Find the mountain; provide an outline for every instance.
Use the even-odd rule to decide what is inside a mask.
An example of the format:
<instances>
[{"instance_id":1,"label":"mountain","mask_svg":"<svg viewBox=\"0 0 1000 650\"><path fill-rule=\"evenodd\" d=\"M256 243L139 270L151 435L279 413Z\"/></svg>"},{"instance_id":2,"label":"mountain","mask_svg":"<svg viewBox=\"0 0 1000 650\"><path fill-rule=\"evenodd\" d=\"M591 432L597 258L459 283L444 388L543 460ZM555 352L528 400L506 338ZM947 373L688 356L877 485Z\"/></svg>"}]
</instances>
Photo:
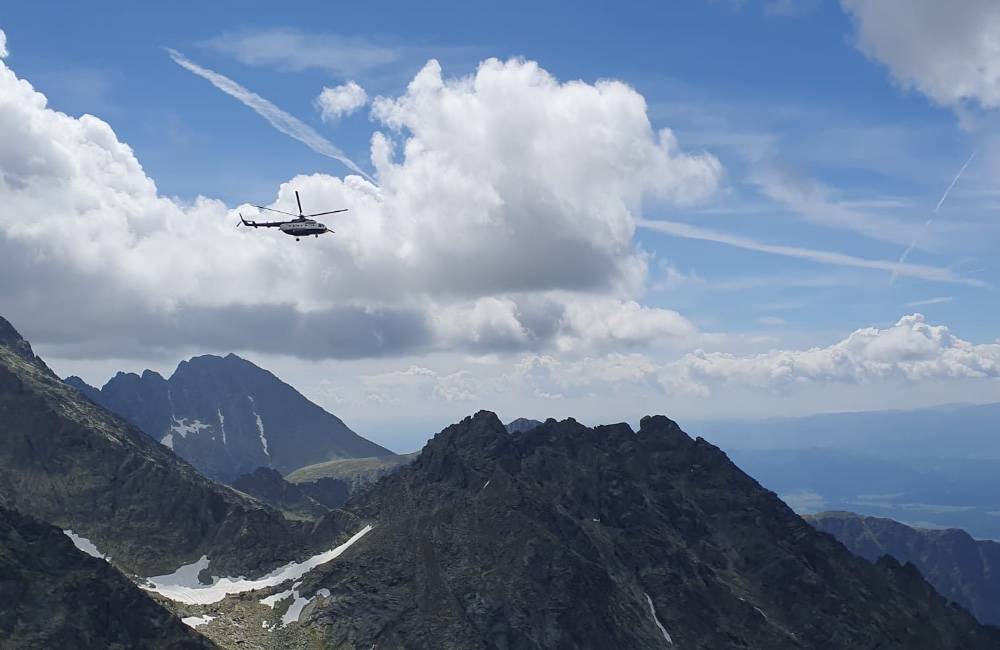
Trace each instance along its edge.
<instances>
[{"instance_id":1,"label":"mountain","mask_svg":"<svg viewBox=\"0 0 1000 650\"><path fill-rule=\"evenodd\" d=\"M62 528L69 529L97 546L120 570L144 576L172 571L180 565L206 555L214 570L240 572L262 571L301 556L329 538L318 535L310 525L289 521L275 510L208 479L174 453L116 415L105 410L59 380L6 320L0 318L0 503Z\"/></svg>"},{"instance_id":2,"label":"mountain","mask_svg":"<svg viewBox=\"0 0 1000 650\"><path fill-rule=\"evenodd\" d=\"M276 469L283 475L305 465L332 459L391 455L390 451L357 435L338 418L310 401L271 373L233 354L224 357L205 355L181 362L168 380L149 369L140 374L119 373L98 390L76 377L67 378L67 383L98 404L120 415L175 452L211 478L228 483L260 466Z\"/></svg>"},{"instance_id":3,"label":"mountain","mask_svg":"<svg viewBox=\"0 0 1000 650\"><path fill-rule=\"evenodd\" d=\"M301 485L321 485L334 481L344 484L349 492L354 492L376 481L383 476L391 474L412 461L418 454L412 453L368 458L340 459L306 466L289 473L286 478L290 482Z\"/></svg>"},{"instance_id":4,"label":"mountain","mask_svg":"<svg viewBox=\"0 0 1000 650\"><path fill-rule=\"evenodd\" d=\"M0 645L4 648L67 648L90 649L152 647L182 649L210 648L215 646L157 603L104 560L89 556L75 548L69 537L57 528L37 521L13 510L0 507Z\"/></svg>"},{"instance_id":5,"label":"mountain","mask_svg":"<svg viewBox=\"0 0 1000 650\"><path fill-rule=\"evenodd\" d=\"M854 555L832 537L813 528L734 465L722 451L701 439L693 440L663 416L643 418L638 434L625 424L590 429L572 420L548 422L526 433L509 433L493 413L481 412L435 435L416 460L361 492L327 520L369 521L373 527L336 560L313 569L267 602L284 599L295 622L278 632L326 648L665 648L964 648L1000 648L1000 631L981 626L968 612L950 605L910 566L887 558L874 565Z\"/></svg>"},{"instance_id":6,"label":"mountain","mask_svg":"<svg viewBox=\"0 0 1000 650\"><path fill-rule=\"evenodd\" d=\"M524 418L518 418L505 425L506 430L510 433L521 433L529 431L543 424L541 421Z\"/></svg>"},{"instance_id":7,"label":"mountain","mask_svg":"<svg viewBox=\"0 0 1000 650\"><path fill-rule=\"evenodd\" d=\"M902 562L911 562L942 595L966 608L984 623L1000 625L1000 543L974 539L964 531L956 529L934 530L913 528L889 519L861 516L847 512L824 512L807 518L817 529L830 533L855 553L872 561L887 554Z\"/></svg>"}]
</instances>

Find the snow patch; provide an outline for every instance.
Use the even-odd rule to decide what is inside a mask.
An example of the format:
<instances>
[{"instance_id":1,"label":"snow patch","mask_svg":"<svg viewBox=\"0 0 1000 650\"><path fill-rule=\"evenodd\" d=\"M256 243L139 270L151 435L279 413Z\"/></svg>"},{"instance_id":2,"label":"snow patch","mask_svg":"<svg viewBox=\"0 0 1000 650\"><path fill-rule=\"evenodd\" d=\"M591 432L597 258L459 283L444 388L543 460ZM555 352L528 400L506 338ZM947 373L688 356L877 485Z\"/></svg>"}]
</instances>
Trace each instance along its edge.
<instances>
[{"instance_id":1,"label":"snow patch","mask_svg":"<svg viewBox=\"0 0 1000 650\"><path fill-rule=\"evenodd\" d=\"M214 617L206 614L202 616L195 616L185 617L181 619L183 623L193 628L196 628L201 625L208 623L216 617Z\"/></svg>"},{"instance_id":2,"label":"snow patch","mask_svg":"<svg viewBox=\"0 0 1000 650\"><path fill-rule=\"evenodd\" d=\"M649 594L644 592L653 620L659 630L668 644L672 646L673 644L672 638L661 622L658 618L656 612L653 602Z\"/></svg>"},{"instance_id":3,"label":"snow patch","mask_svg":"<svg viewBox=\"0 0 1000 650\"><path fill-rule=\"evenodd\" d=\"M226 445L226 433L224 425L225 420L220 407L217 412L222 439L223 445Z\"/></svg>"},{"instance_id":4,"label":"snow patch","mask_svg":"<svg viewBox=\"0 0 1000 650\"><path fill-rule=\"evenodd\" d=\"M205 555L196 562L179 568L171 574L147 578L147 584L142 588L158 593L171 600L188 604L211 604L221 601L228 595L277 586L288 581L297 580L313 569L338 557L374 527L367 525L343 544L326 552L315 555L301 562L291 562L258 579L247 579L242 576L235 578L213 576L211 585L200 584L197 579L198 574L209 566L209 560Z\"/></svg>"},{"instance_id":5,"label":"snow patch","mask_svg":"<svg viewBox=\"0 0 1000 650\"><path fill-rule=\"evenodd\" d=\"M293 590L293 594L296 598L283 615L281 619L281 627L284 627L290 623L299 621L299 618L303 609L312 599L302 597L297 590Z\"/></svg>"},{"instance_id":6,"label":"snow patch","mask_svg":"<svg viewBox=\"0 0 1000 650\"><path fill-rule=\"evenodd\" d=\"M74 533L71 529L62 530L70 539L77 549L93 557L107 561L111 558L106 556L99 551L95 544L88 539Z\"/></svg>"},{"instance_id":7,"label":"snow patch","mask_svg":"<svg viewBox=\"0 0 1000 650\"><path fill-rule=\"evenodd\" d=\"M171 434L176 433L185 438L190 434L196 434L205 429L211 428L210 425L203 423L198 419L191 420L190 425L186 418L177 419L176 417L171 417L174 423L170 428Z\"/></svg>"},{"instance_id":8,"label":"snow patch","mask_svg":"<svg viewBox=\"0 0 1000 650\"><path fill-rule=\"evenodd\" d=\"M165 435L161 440L160 443L166 446L171 449L173 449L173 433Z\"/></svg>"},{"instance_id":9,"label":"snow patch","mask_svg":"<svg viewBox=\"0 0 1000 650\"><path fill-rule=\"evenodd\" d=\"M281 620L281 628L292 622L298 622L304 607L314 600L318 596L326 598L330 597L331 593L328 589L324 588L318 590L313 597L305 598L300 595L297 588L301 583L296 583L290 592L283 592L294 596L295 599L283 616Z\"/></svg>"},{"instance_id":10,"label":"snow patch","mask_svg":"<svg viewBox=\"0 0 1000 650\"><path fill-rule=\"evenodd\" d=\"M262 448L265 455L270 459L270 455L269 451L267 437L266 439L262 420L258 413L256 412L254 404L254 398L248 395L248 398L252 406L252 413L256 419L256 423L258 430Z\"/></svg>"},{"instance_id":11,"label":"snow patch","mask_svg":"<svg viewBox=\"0 0 1000 650\"><path fill-rule=\"evenodd\" d=\"M282 601L293 595L293 589L302 583L295 583L292 589L276 593L259 601L260 603L273 609L277 603Z\"/></svg>"}]
</instances>

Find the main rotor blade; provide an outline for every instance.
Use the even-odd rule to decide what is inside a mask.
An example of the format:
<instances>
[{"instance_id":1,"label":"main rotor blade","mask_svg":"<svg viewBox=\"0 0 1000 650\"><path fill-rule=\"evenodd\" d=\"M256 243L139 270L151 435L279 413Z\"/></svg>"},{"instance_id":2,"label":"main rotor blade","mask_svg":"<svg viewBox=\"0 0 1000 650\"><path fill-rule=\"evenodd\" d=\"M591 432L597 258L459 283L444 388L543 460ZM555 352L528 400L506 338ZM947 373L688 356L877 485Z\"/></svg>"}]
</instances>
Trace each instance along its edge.
<instances>
[{"instance_id":1,"label":"main rotor blade","mask_svg":"<svg viewBox=\"0 0 1000 650\"><path fill-rule=\"evenodd\" d=\"M331 214L339 213L348 211L348 209L340 209L336 210L306 215L303 216L309 217L313 217Z\"/></svg>"},{"instance_id":2,"label":"main rotor blade","mask_svg":"<svg viewBox=\"0 0 1000 650\"><path fill-rule=\"evenodd\" d=\"M298 217L302 215L297 215L293 213L290 213L283 211L262 206L258 206L254 205L259 209L261 209L284 214L289 216Z\"/></svg>"},{"instance_id":3,"label":"main rotor blade","mask_svg":"<svg viewBox=\"0 0 1000 650\"><path fill-rule=\"evenodd\" d=\"M301 205L301 203L298 191L295 191L296 198L298 206L299 212L299 216L302 216L303 211Z\"/></svg>"}]
</instances>

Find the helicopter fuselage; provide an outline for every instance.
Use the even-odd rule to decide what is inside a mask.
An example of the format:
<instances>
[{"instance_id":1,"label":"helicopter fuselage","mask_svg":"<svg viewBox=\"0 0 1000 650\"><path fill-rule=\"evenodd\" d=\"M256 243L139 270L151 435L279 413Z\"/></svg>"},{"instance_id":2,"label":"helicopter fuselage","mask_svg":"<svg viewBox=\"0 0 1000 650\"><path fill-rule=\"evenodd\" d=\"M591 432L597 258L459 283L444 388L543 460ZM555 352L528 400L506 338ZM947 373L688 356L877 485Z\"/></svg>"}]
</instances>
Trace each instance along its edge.
<instances>
[{"instance_id":1,"label":"helicopter fuselage","mask_svg":"<svg viewBox=\"0 0 1000 650\"><path fill-rule=\"evenodd\" d=\"M329 231L324 224L311 220L305 220L301 221L295 221L284 223L278 227L283 233L297 237L323 234Z\"/></svg>"}]
</instances>

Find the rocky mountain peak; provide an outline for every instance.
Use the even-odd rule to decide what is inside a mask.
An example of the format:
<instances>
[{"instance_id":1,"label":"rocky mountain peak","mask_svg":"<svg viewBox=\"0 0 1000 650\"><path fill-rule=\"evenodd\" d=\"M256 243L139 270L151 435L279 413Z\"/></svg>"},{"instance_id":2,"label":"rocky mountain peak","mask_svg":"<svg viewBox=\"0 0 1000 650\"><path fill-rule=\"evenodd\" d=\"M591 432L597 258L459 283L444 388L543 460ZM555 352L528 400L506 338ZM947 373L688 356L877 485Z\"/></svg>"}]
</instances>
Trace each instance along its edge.
<instances>
[{"instance_id":1,"label":"rocky mountain peak","mask_svg":"<svg viewBox=\"0 0 1000 650\"><path fill-rule=\"evenodd\" d=\"M29 343L20 334L6 319L0 316L0 345L4 345L26 360L31 362L35 362L36 358Z\"/></svg>"}]
</instances>

